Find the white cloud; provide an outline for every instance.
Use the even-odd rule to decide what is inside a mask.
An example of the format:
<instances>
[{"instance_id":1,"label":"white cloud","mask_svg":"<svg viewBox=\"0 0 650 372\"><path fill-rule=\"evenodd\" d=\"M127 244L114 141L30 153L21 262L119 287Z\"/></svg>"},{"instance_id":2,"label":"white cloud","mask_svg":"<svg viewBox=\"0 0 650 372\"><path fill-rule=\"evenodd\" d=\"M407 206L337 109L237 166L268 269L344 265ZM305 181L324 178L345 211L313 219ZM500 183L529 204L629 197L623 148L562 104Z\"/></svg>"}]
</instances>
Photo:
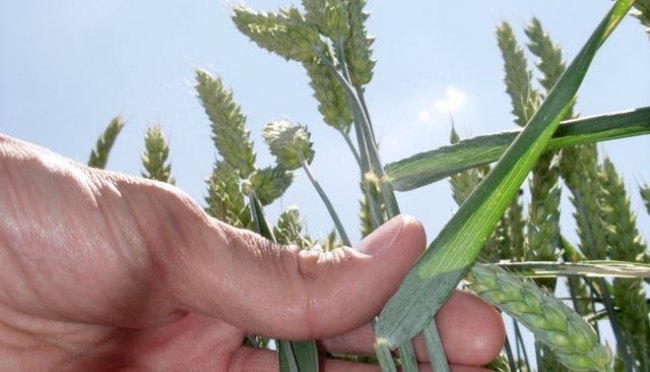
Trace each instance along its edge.
<instances>
[{"instance_id":1,"label":"white cloud","mask_svg":"<svg viewBox=\"0 0 650 372\"><path fill-rule=\"evenodd\" d=\"M458 120L462 127L466 125L472 113L471 100L469 94L461 88L449 85L419 91L396 102L373 105L380 110L373 113L373 120L380 145L383 161L394 161L416 153L447 145L452 122Z\"/></svg>"},{"instance_id":2,"label":"white cloud","mask_svg":"<svg viewBox=\"0 0 650 372\"><path fill-rule=\"evenodd\" d=\"M456 113L464 107L467 101L467 94L459 88L452 86L447 86L444 91L444 96L433 100L432 104L428 104L424 107L419 109L417 115L418 120L423 123L429 123L434 121L434 117L442 115L447 116Z\"/></svg>"},{"instance_id":3,"label":"white cloud","mask_svg":"<svg viewBox=\"0 0 650 372\"><path fill-rule=\"evenodd\" d=\"M420 121L426 123L431 121L432 115L431 111L427 109L422 109L418 112L417 116Z\"/></svg>"},{"instance_id":4,"label":"white cloud","mask_svg":"<svg viewBox=\"0 0 650 372\"><path fill-rule=\"evenodd\" d=\"M467 94L458 88L453 86L449 86L445 88L444 98L435 100L433 105L436 110L443 111L450 111L448 112L456 111L462 108L467 100Z\"/></svg>"}]
</instances>

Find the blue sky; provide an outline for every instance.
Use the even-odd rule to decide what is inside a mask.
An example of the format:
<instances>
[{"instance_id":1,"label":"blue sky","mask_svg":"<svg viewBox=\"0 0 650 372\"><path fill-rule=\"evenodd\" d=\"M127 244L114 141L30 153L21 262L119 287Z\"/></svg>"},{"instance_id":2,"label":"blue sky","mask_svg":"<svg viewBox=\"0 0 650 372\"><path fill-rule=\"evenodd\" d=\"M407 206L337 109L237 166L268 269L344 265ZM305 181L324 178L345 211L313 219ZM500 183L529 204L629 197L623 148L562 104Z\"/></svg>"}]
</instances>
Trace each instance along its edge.
<instances>
[{"instance_id":1,"label":"blue sky","mask_svg":"<svg viewBox=\"0 0 650 372\"><path fill-rule=\"evenodd\" d=\"M247 115L261 166L272 162L261 142L260 129L267 121L284 119L309 125L317 154L312 167L354 236L357 224L356 170L341 138L322 123L302 68L258 49L239 34L229 20L229 4L219 0L171 1L81 0L21 1L0 0L0 131L52 149L84 163L95 140L113 116L122 115L128 122L114 149L108 168L139 175L143 133L148 125L160 124L170 141L173 170L178 185L201 203L205 194L203 179L209 174L215 155L209 136L208 122L193 92L193 71L198 66L222 77ZM514 128L508 98L504 92L501 62L493 31L500 22L508 20L523 40L523 28L534 14L564 48L565 58L572 58L610 6L610 1L568 1L521 2L513 1L415 1L404 7L395 2L369 0L369 31L376 37L374 57L378 60L374 81L367 88L367 100L380 142L384 162L447 144L451 113L461 135L475 135ZM650 94L650 42L635 19L626 20L599 53L578 97L578 110L585 116L648 105ZM632 199L645 231L650 222L636 197L636 183L650 181L650 147L645 137L603 144L600 149L614 160L632 187ZM430 234L436 234L455 209L446 181L411 193L400 196L403 211L422 219ZM312 235L324 234L332 227L326 212L302 174L294 188L269 213L294 204L300 205ZM247 1L255 9L273 10L289 1Z\"/></svg>"}]
</instances>

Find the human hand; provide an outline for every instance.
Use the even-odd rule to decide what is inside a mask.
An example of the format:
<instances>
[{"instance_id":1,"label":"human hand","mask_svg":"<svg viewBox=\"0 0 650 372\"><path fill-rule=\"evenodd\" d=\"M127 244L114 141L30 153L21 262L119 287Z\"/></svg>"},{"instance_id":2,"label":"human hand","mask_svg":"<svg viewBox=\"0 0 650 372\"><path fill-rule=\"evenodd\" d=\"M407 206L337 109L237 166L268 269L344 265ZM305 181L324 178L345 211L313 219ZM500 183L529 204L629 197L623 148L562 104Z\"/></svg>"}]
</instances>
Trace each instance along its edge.
<instances>
[{"instance_id":1,"label":"human hand","mask_svg":"<svg viewBox=\"0 0 650 372\"><path fill-rule=\"evenodd\" d=\"M82 166L36 146L0 135L0 370L79 370L278 371L275 352L242 346L248 333L293 340L318 339L322 350L334 353L373 354L373 332L368 322L380 311L424 248L425 239L422 227L410 217L396 217L353 248L342 248L326 253L300 250L271 243L250 232L235 229L207 216L197 204L175 187ZM505 337L501 318L489 305L468 294L456 293L436 316L447 355L455 371L477 371L471 367L487 363L499 353ZM372 371L378 367L325 358L322 362L324 371ZM426 370L427 358L422 340L415 342L418 359Z\"/></svg>"}]
</instances>

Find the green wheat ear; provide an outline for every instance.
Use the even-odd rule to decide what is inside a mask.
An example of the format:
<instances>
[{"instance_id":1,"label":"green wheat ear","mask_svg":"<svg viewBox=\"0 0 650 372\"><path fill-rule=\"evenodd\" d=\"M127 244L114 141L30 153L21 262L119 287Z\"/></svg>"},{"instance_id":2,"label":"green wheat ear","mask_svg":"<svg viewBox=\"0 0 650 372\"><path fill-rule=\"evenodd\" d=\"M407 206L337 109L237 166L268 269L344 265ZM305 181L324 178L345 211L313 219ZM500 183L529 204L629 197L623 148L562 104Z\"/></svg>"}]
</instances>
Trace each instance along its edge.
<instances>
[{"instance_id":1,"label":"green wheat ear","mask_svg":"<svg viewBox=\"0 0 650 372\"><path fill-rule=\"evenodd\" d=\"M288 188L293 182L294 178L293 173L289 171L285 168L280 166L274 166L256 170L249 178L248 184L259 200L263 207L271 204L276 200L281 197Z\"/></svg>"},{"instance_id":2,"label":"green wheat ear","mask_svg":"<svg viewBox=\"0 0 650 372\"><path fill-rule=\"evenodd\" d=\"M213 170L212 175L206 180L208 188L208 195L205 200L207 205L206 212L212 216L233 226L243 228L250 228L252 223L252 217L250 207L246 204L245 199L240 186L240 176L238 171L231 165L224 161L216 161Z\"/></svg>"},{"instance_id":3,"label":"green wheat ear","mask_svg":"<svg viewBox=\"0 0 650 372\"><path fill-rule=\"evenodd\" d=\"M366 0L347 1L348 6L349 28L350 32L344 43L344 51L351 82L358 89L372 81L373 71L376 61L372 59L372 51L371 47L374 42L374 38L369 36L365 24L366 19L369 17L369 13L363 10L366 4Z\"/></svg>"},{"instance_id":4,"label":"green wheat ear","mask_svg":"<svg viewBox=\"0 0 650 372\"><path fill-rule=\"evenodd\" d=\"M95 148L92 150L87 164L91 167L103 169L106 166L111 149L117 137L124 126L124 122L119 116L114 118L113 118L101 136L97 140Z\"/></svg>"},{"instance_id":5,"label":"green wheat ear","mask_svg":"<svg viewBox=\"0 0 650 372\"><path fill-rule=\"evenodd\" d=\"M496 30L498 45L501 51L504 62L505 78L506 90L511 99L513 109L512 110L516 123L521 126L525 125L533 115L539 106L539 94L531 85L531 79L532 73L528 68L528 64L523 50L517 43L512 28L507 22L503 22Z\"/></svg>"},{"instance_id":6,"label":"green wheat ear","mask_svg":"<svg viewBox=\"0 0 650 372\"><path fill-rule=\"evenodd\" d=\"M531 330L539 340L549 347L555 354L559 362L574 371L611 371L611 364L612 354L608 347L601 345L598 341L598 337L593 328L576 313L555 297L528 280L510 274L496 265L488 264L484 265L475 265L468 276L470 282L469 287L483 299L498 307Z\"/></svg>"},{"instance_id":7,"label":"green wheat ear","mask_svg":"<svg viewBox=\"0 0 650 372\"><path fill-rule=\"evenodd\" d=\"M142 153L141 158L144 169L141 173L143 177L168 183L175 184L175 180L171 175L171 164L167 162L169 151L168 144L160 127L157 125L146 129L145 137L145 151Z\"/></svg>"},{"instance_id":8,"label":"green wheat ear","mask_svg":"<svg viewBox=\"0 0 650 372\"><path fill-rule=\"evenodd\" d=\"M240 177L246 178L252 174L255 169L255 155L250 137L250 132L245 129L246 117L239 106L234 102L232 92L224 87L222 82L219 78L215 78L205 71L197 69L196 74L197 83L196 88L199 99L205 110L211 122L212 138L216 148L223 159L239 172Z\"/></svg>"},{"instance_id":9,"label":"green wheat ear","mask_svg":"<svg viewBox=\"0 0 650 372\"><path fill-rule=\"evenodd\" d=\"M335 42L346 37L350 33L348 21L348 2L337 0L303 0L302 3L305 10L305 17L306 21L316 26L319 33L329 38Z\"/></svg>"},{"instance_id":10,"label":"green wheat ear","mask_svg":"<svg viewBox=\"0 0 650 372\"><path fill-rule=\"evenodd\" d=\"M316 48L323 50L327 49L326 44L321 40L316 26L306 20L296 7L281 8L278 13L255 11L245 7L238 6L233 9L232 19L238 29L260 47L268 51L279 55L287 60L306 62L313 60Z\"/></svg>"},{"instance_id":11,"label":"green wheat ear","mask_svg":"<svg viewBox=\"0 0 650 372\"><path fill-rule=\"evenodd\" d=\"M650 214L650 186L649 184L645 184L640 187L640 195L644 202L648 214Z\"/></svg>"},{"instance_id":12,"label":"green wheat ear","mask_svg":"<svg viewBox=\"0 0 650 372\"><path fill-rule=\"evenodd\" d=\"M532 171L532 177L529 182L531 195L531 201L529 206L528 227L528 260L547 261L556 261L561 253L558 248L560 235L560 210L561 186L558 182L559 174L559 168L557 161L558 151L549 150L542 154ZM529 40L528 47L533 54L540 58L536 65L543 75L539 80L541 84L546 90L550 91L565 68L559 46L554 44L537 19L533 19L525 31ZM538 284L547 285L550 290L555 289L555 280L537 280ZM537 93L541 100L542 95Z\"/></svg>"},{"instance_id":13,"label":"green wheat ear","mask_svg":"<svg viewBox=\"0 0 650 372\"><path fill-rule=\"evenodd\" d=\"M287 244L294 244L302 248L311 248L313 244L310 238L303 234L303 226L298 208L294 206L295 207L290 207L282 211L273 229L273 233L278 243Z\"/></svg>"},{"instance_id":14,"label":"green wheat ear","mask_svg":"<svg viewBox=\"0 0 650 372\"><path fill-rule=\"evenodd\" d=\"M313 96L318 102L318 109L323 117L323 121L330 126L340 131L347 133L351 127L352 121L352 113L348 104L344 88L331 71L318 59L314 59L313 61L302 63L310 79L309 85L313 88Z\"/></svg>"},{"instance_id":15,"label":"green wheat ear","mask_svg":"<svg viewBox=\"0 0 650 372\"><path fill-rule=\"evenodd\" d=\"M602 218L606 236L610 249L610 260L644 263L646 259L647 246L638 232L636 218L631 209L629 198L622 179L609 159L605 158L601 167L600 174L603 196L600 201L605 211ZM633 368L645 371L650 369L649 353L650 327L650 321L648 315L649 308L646 301L646 294L642 278L615 278L613 282L614 301L620 315L621 334L625 337L630 353L634 360Z\"/></svg>"},{"instance_id":16,"label":"green wheat ear","mask_svg":"<svg viewBox=\"0 0 650 372\"><path fill-rule=\"evenodd\" d=\"M277 164L281 167L288 170L295 170L301 167L301 162L305 160L308 165L313 160L314 154L310 140L311 135L305 126L292 124L287 121L279 121L277 122L271 122L266 124L263 129L263 138L268 145L271 153L276 157Z\"/></svg>"}]
</instances>

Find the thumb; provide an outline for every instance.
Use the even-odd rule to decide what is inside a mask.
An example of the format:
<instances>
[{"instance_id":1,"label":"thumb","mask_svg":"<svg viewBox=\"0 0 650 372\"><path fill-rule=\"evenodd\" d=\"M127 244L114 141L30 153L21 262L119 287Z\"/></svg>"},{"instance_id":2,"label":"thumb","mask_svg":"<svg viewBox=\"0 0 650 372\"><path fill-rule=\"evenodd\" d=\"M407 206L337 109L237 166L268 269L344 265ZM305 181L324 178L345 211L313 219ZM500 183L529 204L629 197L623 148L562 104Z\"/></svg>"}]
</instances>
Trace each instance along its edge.
<instances>
[{"instance_id":1,"label":"thumb","mask_svg":"<svg viewBox=\"0 0 650 372\"><path fill-rule=\"evenodd\" d=\"M214 220L204 241L211 244L198 244L188 248L182 260L169 260L167 278L175 278L171 286L175 296L188 308L219 317L252 333L286 339L315 339L340 334L365 324L376 314L395 291L410 268L425 247L425 236L422 226L412 217L398 215L360 242L355 249L344 247L327 252L300 250L296 247L277 245L247 231L232 228Z\"/></svg>"}]
</instances>

